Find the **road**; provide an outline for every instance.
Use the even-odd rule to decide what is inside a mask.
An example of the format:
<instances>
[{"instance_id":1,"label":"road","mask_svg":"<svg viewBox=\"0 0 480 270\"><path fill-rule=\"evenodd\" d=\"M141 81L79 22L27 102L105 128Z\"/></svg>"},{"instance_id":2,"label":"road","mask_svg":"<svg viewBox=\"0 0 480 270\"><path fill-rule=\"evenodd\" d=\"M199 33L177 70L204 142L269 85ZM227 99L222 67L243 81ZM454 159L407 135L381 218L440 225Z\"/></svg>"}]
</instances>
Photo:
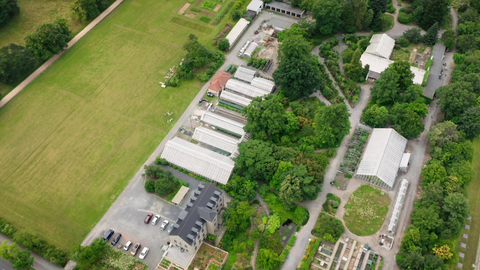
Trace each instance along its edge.
<instances>
[{"instance_id":1,"label":"road","mask_svg":"<svg viewBox=\"0 0 480 270\"><path fill-rule=\"evenodd\" d=\"M34 269L39 270L62 270L63 268L50 262L38 254L34 252L32 252L32 256L34 257ZM7 260L3 261L0 257L0 270L13 270L13 268L10 262L6 261ZM5 234L0 233L0 242L1 244L5 239L10 246L13 242L11 239L4 235ZM21 249L25 249L21 246L20 247Z\"/></svg>"}]
</instances>

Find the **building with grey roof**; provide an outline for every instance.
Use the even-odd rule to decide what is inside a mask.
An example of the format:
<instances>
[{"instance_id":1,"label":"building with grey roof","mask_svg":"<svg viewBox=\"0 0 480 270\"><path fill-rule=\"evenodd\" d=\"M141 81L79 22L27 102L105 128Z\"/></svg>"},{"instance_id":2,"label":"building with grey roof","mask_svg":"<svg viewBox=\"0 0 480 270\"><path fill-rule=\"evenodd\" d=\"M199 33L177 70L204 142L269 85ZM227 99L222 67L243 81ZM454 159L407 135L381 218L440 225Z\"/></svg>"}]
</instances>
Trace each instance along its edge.
<instances>
[{"instance_id":1,"label":"building with grey roof","mask_svg":"<svg viewBox=\"0 0 480 270\"><path fill-rule=\"evenodd\" d=\"M245 82L250 83L253 79L257 73L257 71L253 69L248 68L243 66L239 66L234 74L234 78L241 80Z\"/></svg>"},{"instance_id":2,"label":"building with grey roof","mask_svg":"<svg viewBox=\"0 0 480 270\"><path fill-rule=\"evenodd\" d=\"M225 205L224 192L218 188L212 183L201 183L195 191L187 204L186 209L182 211L173 226L173 228L169 235L170 241L172 245L183 249L191 254L195 254L208 234L215 234L219 228L218 219L219 212Z\"/></svg>"},{"instance_id":3,"label":"building with grey roof","mask_svg":"<svg viewBox=\"0 0 480 270\"><path fill-rule=\"evenodd\" d=\"M304 15L305 11L305 10L302 9L297 7L293 7L292 5L286 3L274 1L271 2L266 4L265 9L266 9L277 12L283 14L295 17L300 18Z\"/></svg>"}]
</instances>

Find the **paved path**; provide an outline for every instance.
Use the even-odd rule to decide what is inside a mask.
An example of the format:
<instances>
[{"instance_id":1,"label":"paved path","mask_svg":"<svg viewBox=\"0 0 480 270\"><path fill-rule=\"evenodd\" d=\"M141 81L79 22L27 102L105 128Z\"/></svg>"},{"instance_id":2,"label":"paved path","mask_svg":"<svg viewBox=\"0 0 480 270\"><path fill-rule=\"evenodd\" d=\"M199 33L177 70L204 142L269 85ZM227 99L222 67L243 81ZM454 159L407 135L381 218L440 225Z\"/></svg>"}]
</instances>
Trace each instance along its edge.
<instances>
[{"instance_id":1,"label":"paved path","mask_svg":"<svg viewBox=\"0 0 480 270\"><path fill-rule=\"evenodd\" d=\"M343 139L341 145L337 149L337 155L331 159L328 167L325 173L324 183L321 192L315 201L306 201L299 204L305 207L309 212L310 216L307 224L303 226L297 234L297 239L295 244L292 248L289 256L283 265L281 269L286 270L296 269L302 258L310 237L312 237L311 232L322 209L322 205L326 199L326 194L331 192L332 187L328 184L334 177L342 160L347 148L347 145L354 132L354 127L359 123L362 112L370 100L370 89L373 85L368 84L362 85L362 89L359 100L357 102L355 108L348 108L351 114L350 118L351 126L350 134Z\"/></svg>"},{"instance_id":2,"label":"paved path","mask_svg":"<svg viewBox=\"0 0 480 270\"><path fill-rule=\"evenodd\" d=\"M53 56L43 64L29 76L16 87L2 99L0 101L0 108L7 104L7 103L23 90L41 74L51 66L55 62L61 57L92 29L107 16L121 4L125 0L117 0L108 8L89 24L69 42L67 48L59 54Z\"/></svg>"},{"instance_id":3,"label":"paved path","mask_svg":"<svg viewBox=\"0 0 480 270\"><path fill-rule=\"evenodd\" d=\"M32 256L34 257L34 269L39 270L62 270L63 268L50 262L38 254L34 252L32 252ZM10 262L6 261L7 260L3 261L0 257L0 270L13 270L13 268ZM5 239L10 246L13 242L11 239L4 235L5 234L0 233L0 242L1 244ZM20 246L23 250L24 248Z\"/></svg>"}]
</instances>

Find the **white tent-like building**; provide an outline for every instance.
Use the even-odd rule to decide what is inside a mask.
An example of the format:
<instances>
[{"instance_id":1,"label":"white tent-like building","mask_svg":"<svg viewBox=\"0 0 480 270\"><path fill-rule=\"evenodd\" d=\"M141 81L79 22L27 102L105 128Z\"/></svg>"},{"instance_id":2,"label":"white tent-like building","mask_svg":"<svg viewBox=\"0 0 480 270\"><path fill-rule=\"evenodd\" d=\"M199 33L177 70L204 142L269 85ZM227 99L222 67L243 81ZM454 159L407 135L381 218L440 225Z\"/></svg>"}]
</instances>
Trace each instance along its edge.
<instances>
[{"instance_id":1,"label":"white tent-like building","mask_svg":"<svg viewBox=\"0 0 480 270\"><path fill-rule=\"evenodd\" d=\"M248 6L247 5L247 10L255 12L257 14L261 12L263 8L263 1L259 0L252 0Z\"/></svg>"},{"instance_id":2,"label":"white tent-like building","mask_svg":"<svg viewBox=\"0 0 480 270\"><path fill-rule=\"evenodd\" d=\"M402 136L393 129L391 128L378 128L373 129L359 165L356 172L356 178L363 179L383 188L393 188L404 152L407 144L407 139Z\"/></svg>"},{"instance_id":3,"label":"white tent-like building","mask_svg":"<svg viewBox=\"0 0 480 270\"><path fill-rule=\"evenodd\" d=\"M244 56L250 58L252 57L252 55L257 48L258 48L258 44L254 42L252 42L245 51L243 55Z\"/></svg>"},{"instance_id":4,"label":"white tent-like building","mask_svg":"<svg viewBox=\"0 0 480 270\"><path fill-rule=\"evenodd\" d=\"M239 66L234 74L234 78L249 83L253 80L256 74L256 70L255 70L241 66Z\"/></svg>"},{"instance_id":5,"label":"white tent-like building","mask_svg":"<svg viewBox=\"0 0 480 270\"><path fill-rule=\"evenodd\" d=\"M366 48L365 52L374 55L388 59L389 59L393 51L395 44L395 40L387 35L388 34L374 34L370 40L370 45Z\"/></svg>"},{"instance_id":6,"label":"white tent-like building","mask_svg":"<svg viewBox=\"0 0 480 270\"><path fill-rule=\"evenodd\" d=\"M175 137L166 143L165 147L161 155L161 157L167 160L168 162L207 179L226 185L234 168L234 161L223 155L176 137Z\"/></svg>"},{"instance_id":7,"label":"white tent-like building","mask_svg":"<svg viewBox=\"0 0 480 270\"><path fill-rule=\"evenodd\" d=\"M229 41L230 47L229 49L231 49L235 44L240 37L246 29L248 26L250 22L243 18L241 18L225 38Z\"/></svg>"},{"instance_id":8,"label":"white tent-like building","mask_svg":"<svg viewBox=\"0 0 480 270\"><path fill-rule=\"evenodd\" d=\"M226 91L222 91L221 96L220 94L220 99L231 103L236 104L240 106L245 107L249 105L251 103L252 99L242 96L232 92Z\"/></svg>"},{"instance_id":9,"label":"white tent-like building","mask_svg":"<svg viewBox=\"0 0 480 270\"><path fill-rule=\"evenodd\" d=\"M387 231L390 235L394 235L396 231L401 212L402 212L403 206L404 201L407 194L409 183L407 179L403 179L401 183L400 189L399 189L395 203L388 227L387 226Z\"/></svg>"},{"instance_id":10,"label":"white tent-like building","mask_svg":"<svg viewBox=\"0 0 480 270\"><path fill-rule=\"evenodd\" d=\"M197 141L207 144L230 153L234 153L237 149L237 146L241 139L230 136L224 134L208 128L199 126L195 130L192 138Z\"/></svg>"},{"instance_id":11,"label":"white tent-like building","mask_svg":"<svg viewBox=\"0 0 480 270\"><path fill-rule=\"evenodd\" d=\"M267 95L270 93L268 90L264 90L238 80L232 79L231 79L226 83L224 91L230 91L244 96L252 99L256 97L261 96Z\"/></svg>"},{"instance_id":12,"label":"white tent-like building","mask_svg":"<svg viewBox=\"0 0 480 270\"><path fill-rule=\"evenodd\" d=\"M202 117L202 121L215 127L217 127L228 131L237 134L242 137L245 133L244 129L243 131L244 124L238 122L223 116L216 114L212 112L206 112Z\"/></svg>"},{"instance_id":13,"label":"white tent-like building","mask_svg":"<svg viewBox=\"0 0 480 270\"><path fill-rule=\"evenodd\" d=\"M275 86L275 84L273 81L259 77L255 77L251 82L251 85L264 90L269 92L270 93L274 90Z\"/></svg>"}]
</instances>

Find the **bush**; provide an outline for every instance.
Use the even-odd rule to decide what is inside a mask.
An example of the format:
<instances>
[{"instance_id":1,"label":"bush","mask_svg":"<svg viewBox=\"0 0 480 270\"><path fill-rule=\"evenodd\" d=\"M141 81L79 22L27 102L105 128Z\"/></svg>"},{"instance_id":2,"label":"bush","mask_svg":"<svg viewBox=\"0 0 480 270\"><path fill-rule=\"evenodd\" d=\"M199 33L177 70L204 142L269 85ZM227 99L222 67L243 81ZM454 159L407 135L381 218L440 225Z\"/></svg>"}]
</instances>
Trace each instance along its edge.
<instances>
[{"instance_id":1,"label":"bush","mask_svg":"<svg viewBox=\"0 0 480 270\"><path fill-rule=\"evenodd\" d=\"M155 164L163 165L167 165L169 164L167 160L163 158L159 157L156 157L155 162Z\"/></svg>"},{"instance_id":2,"label":"bush","mask_svg":"<svg viewBox=\"0 0 480 270\"><path fill-rule=\"evenodd\" d=\"M388 9L388 12L393 14L394 12L395 14L396 8L394 6L390 6Z\"/></svg>"},{"instance_id":3,"label":"bush","mask_svg":"<svg viewBox=\"0 0 480 270\"><path fill-rule=\"evenodd\" d=\"M0 232L11 238L13 237L13 236L17 231L13 225L4 219L0 217Z\"/></svg>"},{"instance_id":4,"label":"bush","mask_svg":"<svg viewBox=\"0 0 480 270\"><path fill-rule=\"evenodd\" d=\"M293 247L293 246L295 243L296 239L296 235L292 235L287 244L289 245L287 246Z\"/></svg>"},{"instance_id":5,"label":"bush","mask_svg":"<svg viewBox=\"0 0 480 270\"><path fill-rule=\"evenodd\" d=\"M305 225L308 221L309 217L309 213L307 209L303 207L299 206L297 206L294 213L293 222L297 224L298 225Z\"/></svg>"},{"instance_id":6,"label":"bush","mask_svg":"<svg viewBox=\"0 0 480 270\"><path fill-rule=\"evenodd\" d=\"M199 7L193 6L193 8L192 6L190 10L193 12L200 12L201 11Z\"/></svg>"},{"instance_id":7,"label":"bush","mask_svg":"<svg viewBox=\"0 0 480 270\"><path fill-rule=\"evenodd\" d=\"M233 12L232 10L231 17L233 21L237 21L241 18L241 14L240 11L236 10L234 10Z\"/></svg>"},{"instance_id":8,"label":"bush","mask_svg":"<svg viewBox=\"0 0 480 270\"><path fill-rule=\"evenodd\" d=\"M20 231L15 233L13 239L16 243L25 247L39 254L45 258L53 263L63 266L67 263L69 259L66 251L61 250L50 244L44 240L32 234L25 232Z\"/></svg>"},{"instance_id":9,"label":"bush","mask_svg":"<svg viewBox=\"0 0 480 270\"><path fill-rule=\"evenodd\" d=\"M400 37L395 40L396 43L402 47L408 47L409 45L409 40L403 36Z\"/></svg>"},{"instance_id":10,"label":"bush","mask_svg":"<svg viewBox=\"0 0 480 270\"><path fill-rule=\"evenodd\" d=\"M407 24L412 22L413 21L413 17L410 13L410 15L403 12L400 12L398 16L398 22L403 24Z\"/></svg>"},{"instance_id":11,"label":"bush","mask_svg":"<svg viewBox=\"0 0 480 270\"><path fill-rule=\"evenodd\" d=\"M268 185L262 185L261 187L260 185L259 192L262 198L266 197L268 192L269 192L270 188Z\"/></svg>"},{"instance_id":12,"label":"bush","mask_svg":"<svg viewBox=\"0 0 480 270\"><path fill-rule=\"evenodd\" d=\"M325 237L329 238L331 236L333 241L328 241L335 244L343 233L344 233L345 229L341 221L323 212L319 216L314 228L311 233L316 237L320 237L326 240Z\"/></svg>"},{"instance_id":13,"label":"bush","mask_svg":"<svg viewBox=\"0 0 480 270\"><path fill-rule=\"evenodd\" d=\"M332 157L336 156L337 152L336 149L328 149L326 154L328 158L332 158Z\"/></svg>"},{"instance_id":14,"label":"bush","mask_svg":"<svg viewBox=\"0 0 480 270\"><path fill-rule=\"evenodd\" d=\"M149 193L151 193L155 191L155 182L151 180L147 180L145 183L145 190Z\"/></svg>"},{"instance_id":15,"label":"bush","mask_svg":"<svg viewBox=\"0 0 480 270\"><path fill-rule=\"evenodd\" d=\"M201 16L200 19L201 20L207 23L209 22L211 18L207 16Z\"/></svg>"},{"instance_id":16,"label":"bush","mask_svg":"<svg viewBox=\"0 0 480 270\"><path fill-rule=\"evenodd\" d=\"M223 51L227 51L229 49L230 45L228 39L224 38L220 38L218 41L218 49Z\"/></svg>"}]
</instances>

